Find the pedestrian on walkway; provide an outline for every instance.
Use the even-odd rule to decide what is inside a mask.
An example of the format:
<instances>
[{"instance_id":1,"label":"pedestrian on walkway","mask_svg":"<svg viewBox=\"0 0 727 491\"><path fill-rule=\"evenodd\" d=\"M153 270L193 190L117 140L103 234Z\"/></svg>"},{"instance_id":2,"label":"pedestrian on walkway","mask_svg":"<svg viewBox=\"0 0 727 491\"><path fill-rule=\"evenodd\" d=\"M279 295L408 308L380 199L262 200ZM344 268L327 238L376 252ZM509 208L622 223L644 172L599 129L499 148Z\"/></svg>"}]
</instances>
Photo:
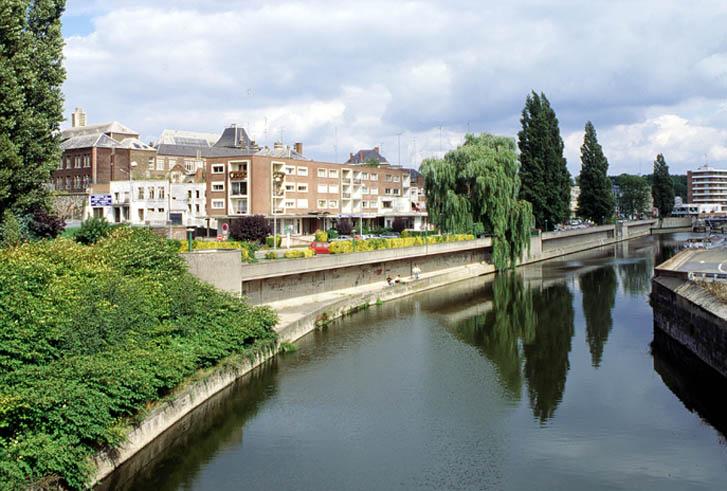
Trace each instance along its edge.
<instances>
[{"instance_id":1,"label":"pedestrian on walkway","mask_svg":"<svg viewBox=\"0 0 727 491\"><path fill-rule=\"evenodd\" d=\"M415 266L412 269L412 273L415 279L418 280L419 280L421 272L421 268L417 265L413 265Z\"/></svg>"}]
</instances>

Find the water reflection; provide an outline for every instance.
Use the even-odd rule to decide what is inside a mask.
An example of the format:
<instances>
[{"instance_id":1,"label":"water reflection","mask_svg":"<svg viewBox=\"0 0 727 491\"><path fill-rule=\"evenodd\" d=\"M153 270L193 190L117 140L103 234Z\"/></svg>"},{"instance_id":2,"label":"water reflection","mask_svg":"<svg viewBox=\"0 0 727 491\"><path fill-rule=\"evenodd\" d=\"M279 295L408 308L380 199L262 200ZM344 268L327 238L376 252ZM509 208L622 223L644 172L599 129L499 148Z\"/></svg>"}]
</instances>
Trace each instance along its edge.
<instances>
[{"instance_id":1,"label":"water reflection","mask_svg":"<svg viewBox=\"0 0 727 491\"><path fill-rule=\"evenodd\" d=\"M546 286L535 288L526 283L518 272L497 275L492 285L491 308L486 312L461 321L453 328L457 337L478 348L493 365L498 373L500 382L510 397L520 399L524 379L527 383L527 390L530 404L534 417L543 423L552 417L563 396L567 373L570 366L568 357L574 332L573 296L565 282L556 282Z\"/></svg>"},{"instance_id":2,"label":"water reflection","mask_svg":"<svg viewBox=\"0 0 727 491\"><path fill-rule=\"evenodd\" d=\"M607 266L579 275L579 285L582 292L582 301L583 311L586 323L586 337L591 355L592 364L595 368L600 366L605 345L612 327L612 315L618 284L617 275L613 266Z\"/></svg>"}]
</instances>

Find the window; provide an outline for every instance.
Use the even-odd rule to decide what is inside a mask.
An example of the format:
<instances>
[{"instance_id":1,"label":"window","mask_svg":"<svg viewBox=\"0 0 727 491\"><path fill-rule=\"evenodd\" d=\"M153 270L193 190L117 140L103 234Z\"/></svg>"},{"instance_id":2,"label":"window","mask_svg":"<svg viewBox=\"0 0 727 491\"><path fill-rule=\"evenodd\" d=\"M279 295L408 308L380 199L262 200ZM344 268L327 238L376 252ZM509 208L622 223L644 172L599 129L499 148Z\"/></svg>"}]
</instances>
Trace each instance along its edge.
<instances>
[{"instance_id":1,"label":"window","mask_svg":"<svg viewBox=\"0 0 727 491\"><path fill-rule=\"evenodd\" d=\"M211 200L211 205L213 209L223 209L224 207L224 200L220 199L214 199L216 200Z\"/></svg>"},{"instance_id":2,"label":"window","mask_svg":"<svg viewBox=\"0 0 727 491\"><path fill-rule=\"evenodd\" d=\"M287 208L294 208L295 206L295 200L285 200L284 203L284 207Z\"/></svg>"},{"instance_id":3,"label":"window","mask_svg":"<svg viewBox=\"0 0 727 491\"><path fill-rule=\"evenodd\" d=\"M160 199L164 199L165 195L165 188L161 187L159 187L158 190L158 198Z\"/></svg>"},{"instance_id":4,"label":"window","mask_svg":"<svg viewBox=\"0 0 727 491\"><path fill-rule=\"evenodd\" d=\"M141 200L144 200L145 198L144 189L143 187L139 187L138 190L137 198Z\"/></svg>"},{"instance_id":5,"label":"window","mask_svg":"<svg viewBox=\"0 0 727 491\"><path fill-rule=\"evenodd\" d=\"M225 188L224 186L224 182L214 182L213 184L212 182L211 188L213 192L224 192Z\"/></svg>"},{"instance_id":6,"label":"window","mask_svg":"<svg viewBox=\"0 0 727 491\"><path fill-rule=\"evenodd\" d=\"M336 169L329 169L328 173L328 177L331 178L338 178L338 170Z\"/></svg>"},{"instance_id":7,"label":"window","mask_svg":"<svg viewBox=\"0 0 727 491\"><path fill-rule=\"evenodd\" d=\"M74 168L81 168L81 157L75 157L74 160Z\"/></svg>"},{"instance_id":8,"label":"window","mask_svg":"<svg viewBox=\"0 0 727 491\"><path fill-rule=\"evenodd\" d=\"M386 174L385 177L385 181L388 182L392 182L392 178L393 176L389 174Z\"/></svg>"},{"instance_id":9,"label":"window","mask_svg":"<svg viewBox=\"0 0 727 491\"><path fill-rule=\"evenodd\" d=\"M144 210L143 208L139 208L138 211L138 217L139 221L144 221Z\"/></svg>"},{"instance_id":10,"label":"window","mask_svg":"<svg viewBox=\"0 0 727 491\"><path fill-rule=\"evenodd\" d=\"M231 194L236 196L239 195L247 195L247 183L245 182L234 182L230 185L232 186L231 193Z\"/></svg>"},{"instance_id":11,"label":"window","mask_svg":"<svg viewBox=\"0 0 727 491\"><path fill-rule=\"evenodd\" d=\"M320 193L327 193L328 191L328 186L325 184L318 184L317 187L317 192Z\"/></svg>"},{"instance_id":12,"label":"window","mask_svg":"<svg viewBox=\"0 0 727 491\"><path fill-rule=\"evenodd\" d=\"M195 206L195 211L196 213L200 213L200 206L201 205L197 204Z\"/></svg>"},{"instance_id":13,"label":"window","mask_svg":"<svg viewBox=\"0 0 727 491\"><path fill-rule=\"evenodd\" d=\"M297 166L297 175L300 176L308 176L308 168L299 166L298 168Z\"/></svg>"},{"instance_id":14,"label":"window","mask_svg":"<svg viewBox=\"0 0 727 491\"><path fill-rule=\"evenodd\" d=\"M329 208L338 208L338 201L336 200L331 200L328 202Z\"/></svg>"},{"instance_id":15,"label":"window","mask_svg":"<svg viewBox=\"0 0 727 491\"><path fill-rule=\"evenodd\" d=\"M327 170L324 168L318 168L317 171L317 177L321 178L325 178L327 175Z\"/></svg>"},{"instance_id":16,"label":"window","mask_svg":"<svg viewBox=\"0 0 727 491\"><path fill-rule=\"evenodd\" d=\"M374 195L378 195L378 187L372 187L369 194Z\"/></svg>"},{"instance_id":17,"label":"window","mask_svg":"<svg viewBox=\"0 0 727 491\"><path fill-rule=\"evenodd\" d=\"M387 195L391 195L392 193L392 189L390 188L385 188L385 194Z\"/></svg>"},{"instance_id":18,"label":"window","mask_svg":"<svg viewBox=\"0 0 727 491\"><path fill-rule=\"evenodd\" d=\"M303 193L304 193L308 192L308 184L298 184L297 187L297 191Z\"/></svg>"},{"instance_id":19,"label":"window","mask_svg":"<svg viewBox=\"0 0 727 491\"><path fill-rule=\"evenodd\" d=\"M308 200L306 199L298 199L297 202L297 208L304 209L304 208L308 208Z\"/></svg>"},{"instance_id":20,"label":"window","mask_svg":"<svg viewBox=\"0 0 727 491\"><path fill-rule=\"evenodd\" d=\"M318 208L322 208L325 209L327 206L327 201L325 200L318 200Z\"/></svg>"},{"instance_id":21,"label":"window","mask_svg":"<svg viewBox=\"0 0 727 491\"><path fill-rule=\"evenodd\" d=\"M328 186L328 192L331 193L338 193L339 189L338 185L333 184Z\"/></svg>"},{"instance_id":22,"label":"window","mask_svg":"<svg viewBox=\"0 0 727 491\"><path fill-rule=\"evenodd\" d=\"M361 179L364 180L368 180L369 178L369 174L367 172L363 172L361 175Z\"/></svg>"},{"instance_id":23,"label":"window","mask_svg":"<svg viewBox=\"0 0 727 491\"><path fill-rule=\"evenodd\" d=\"M371 173L373 174L370 175L370 180L373 181L378 181L378 174Z\"/></svg>"},{"instance_id":24,"label":"window","mask_svg":"<svg viewBox=\"0 0 727 491\"><path fill-rule=\"evenodd\" d=\"M192 197L192 190L188 190L187 197L188 195L188 199L191 199Z\"/></svg>"},{"instance_id":25,"label":"window","mask_svg":"<svg viewBox=\"0 0 727 491\"><path fill-rule=\"evenodd\" d=\"M363 187L362 185L361 192L364 194L369 194L369 190L367 186L364 185Z\"/></svg>"},{"instance_id":26,"label":"window","mask_svg":"<svg viewBox=\"0 0 727 491\"><path fill-rule=\"evenodd\" d=\"M400 189L398 188L393 188L392 191L394 195L400 195Z\"/></svg>"},{"instance_id":27,"label":"window","mask_svg":"<svg viewBox=\"0 0 727 491\"><path fill-rule=\"evenodd\" d=\"M89 157L88 155L83 157L83 166L86 168L90 167L90 155Z\"/></svg>"},{"instance_id":28,"label":"window","mask_svg":"<svg viewBox=\"0 0 727 491\"><path fill-rule=\"evenodd\" d=\"M392 208L392 202L390 201L383 201L382 203L382 207L384 208L388 208L388 209Z\"/></svg>"},{"instance_id":29,"label":"window","mask_svg":"<svg viewBox=\"0 0 727 491\"><path fill-rule=\"evenodd\" d=\"M398 175L394 175L393 178L393 182L400 182L400 176Z\"/></svg>"},{"instance_id":30,"label":"window","mask_svg":"<svg viewBox=\"0 0 727 491\"><path fill-rule=\"evenodd\" d=\"M370 204L370 208L372 209L376 209L378 208L378 204L377 201L371 201Z\"/></svg>"},{"instance_id":31,"label":"window","mask_svg":"<svg viewBox=\"0 0 727 491\"><path fill-rule=\"evenodd\" d=\"M168 159L168 168L171 169L176 165L176 159L170 159L172 158ZM163 168L162 169L163 171Z\"/></svg>"},{"instance_id":32,"label":"window","mask_svg":"<svg viewBox=\"0 0 727 491\"><path fill-rule=\"evenodd\" d=\"M195 161L193 160L186 160L184 161L185 169L186 173L190 173L194 172L195 168Z\"/></svg>"},{"instance_id":33,"label":"window","mask_svg":"<svg viewBox=\"0 0 727 491\"><path fill-rule=\"evenodd\" d=\"M64 159L60 159L59 163L57 167L57 169L63 169L64 165Z\"/></svg>"},{"instance_id":34,"label":"window","mask_svg":"<svg viewBox=\"0 0 727 491\"><path fill-rule=\"evenodd\" d=\"M198 190L196 190L196 198L199 199L200 197L200 191Z\"/></svg>"},{"instance_id":35,"label":"window","mask_svg":"<svg viewBox=\"0 0 727 491\"><path fill-rule=\"evenodd\" d=\"M362 201L362 205L360 205L364 208L368 208L369 206L369 205L368 201L364 201L366 200Z\"/></svg>"},{"instance_id":36,"label":"window","mask_svg":"<svg viewBox=\"0 0 727 491\"><path fill-rule=\"evenodd\" d=\"M212 173L215 174L223 174L224 172L224 164L216 164L212 166Z\"/></svg>"},{"instance_id":37,"label":"window","mask_svg":"<svg viewBox=\"0 0 727 491\"><path fill-rule=\"evenodd\" d=\"M67 157L65 160L65 167L67 168L71 168L71 161L70 157Z\"/></svg>"},{"instance_id":38,"label":"window","mask_svg":"<svg viewBox=\"0 0 727 491\"><path fill-rule=\"evenodd\" d=\"M288 191L292 192L295 191L295 185L292 183L286 183L285 186L285 190Z\"/></svg>"},{"instance_id":39,"label":"window","mask_svg":"<svg viewBox=\"0 0 727 491\"><path fill-rule=\"evenodd\" d=\"M288 175L293 175L295 172L295 168L292 166L285 166L284 169L284 173Z\"/></svg>"},{"instance_id":40,"label":"window","mask_svg":"<svg viewBox=\"0 0 727 491\"><path fill-rule=\"evenodd\" d=\"M155 194L154 189L153 187L149 187L147 191L148 197L148 199L152 200L155 199Z\"/></svg>"},{"instance_id":41,"label":"window","mask_svg":"<svg viewBox=\"0 0 727 491\"><path fill-rule=\"evenodd\" d=\"M156 210L160 213L164 213L165 211L165 209L163 208L159 208Z\"/></svg>"},{"instance_id":42,"label":"window","mask_svg":"<svg viewBox=\"0 0 727 491\"><path fill-rule=\"evenodd\" d=\"M159 171L163 171L164 169L164 158L157 158L156 161L156 170Z\"/></svg>"},{"instance_id":43,"label":"window","mask_svg":"<svg viewBox=\"0 0 727 491\"><path fill-rule=\"evenodd\" d=\"M155 162L155 158L153 157L149 157L148 162L148 168L151 172L152 171L154 170Z\"/></svg>"}]
</instances>

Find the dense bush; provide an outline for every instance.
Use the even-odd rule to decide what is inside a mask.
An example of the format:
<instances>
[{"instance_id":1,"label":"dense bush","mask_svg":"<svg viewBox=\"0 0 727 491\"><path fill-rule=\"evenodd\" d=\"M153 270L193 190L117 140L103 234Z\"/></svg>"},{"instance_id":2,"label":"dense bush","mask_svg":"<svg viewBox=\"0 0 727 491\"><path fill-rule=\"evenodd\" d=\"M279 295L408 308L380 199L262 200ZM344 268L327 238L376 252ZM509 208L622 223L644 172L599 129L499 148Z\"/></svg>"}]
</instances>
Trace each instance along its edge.
<instances>
[{"instance_id":1,"label":"dense bush","mask_svg":"<svg viewBox=\"0 0 727 491\"><path fill-rule=\"evenodd\" d=\"M22 236L21 225L15 214L9 210L5 210L2 217L2 222L0 222L0 247L11 247L19 245L22 240Z\"/></svg>"},{"instance_id":2,"label":"dense bush","mask_svg":"<svg viewBox=\"0 0 727 491\"><path fill-rule=\"evenodd\" d=\"M192 244L193 246L193 250L217 250L222 249L226 250L231 249L239 249L241 253L241 260L247 262L254 262L255 258L255 252L259 249L257 245L250 242L228 241L210 241L194 240ZM188 252L188 245L187 241L178 241L178 251L182 253Z\"/></svg>"},{"instance_id":3,"label":"dense bush","mask_svg":"<svg viewBox=\"0 0 727 491\"><path fill-rule=\"evenodd\" d=\"M335 227L339 235L350 235L353 230L353 223L349 220L340 220L336 223Z\"/></svg>"},{"instance_id":4,"label":"dense bush","mask_svg":"<svg viewBox=\"0 0 727 491\"><path fill-rule=\"evenodd\" d=\"M300 248L298 249L291 249L286 251L284 255L285 258L306 258L311 257L315 255L315 251L311 249L307 248Z\"/></svg>"},{"instance_id":5,"label":"dense bush","mask_svg":"<svg viewBox=\"0 0 727 491\"><path fill-rule=\"evenodd\" d=\"M335 228L331 228L327 230L328 239L330 240L338 238L339 234L337 230Z\"/></svg>"},{"instance_id":6,"label":"dense bush","mask_svg":"<svg viewBox=\"0 0 727 491\"><path fill-rule=\"evenodd\" d=\"M452 234L448 235L435 235L426 237L420 236L416 237L398 238L388 239L378 238L364 240L348 241L338 241L331 243L329 249L332 254L341 254L353 252L363 252L384 249L390 249L417 246L428 244L434 244L467 240L473 240L474 236L470 234Z\"/></svg>"},{"instance_id":7,"label":"dense bush","mask_svg":"<svg viewBox=\"0 0 727 491\"><path fill-rule=\"evenodd\" d=\"M257 243L262 243L271 232L271 228L266 218L261 215L253 215L233 219L230 224L229 234L232 239L239 241L245 241Z\"/></svg>"},{"instance_id":8,"label":"dense bush","mask_svg":"<svg viewBox=\"0 0 727 491\"><path fill-rule=\"evenodd\" d=\"M272 251L265 253L265 259L272 260L274 260L278 258L277 254L273 251Z\"/></svg>"},{"instance_id":9,"label":"dense bush","mask_svg":"<svg viewBox=\"0 0 727 491\"><path fill-rule=\"evenodd\" d=\"M265 243L267 247L272 248L273 246L273 236L269 236L265 238ZM277 242L276 247L280 248L282 241L282 237L281 235L277 235L275 236L276 242Z\"/></svg>"},{"instance_id":10,"label":"dense bush","mask_svg":"<svg viewBox=\"0 0 727 491\"><path fill-rule=\"evenodd\" d=\"M401 233L402 232L407 228L407 220L401 217L395 217L393 221L392 222L392 228L393 232L397 233Z\"/></svg>"},{"instance_id":11,"label":"dense bush","mask_svg":"<svg viewBox=\"0 0 727 491\"><path fill-rule=\"evenodd\" d=\"M317 242L328 242L328 233L322 230L316 230L314 234L316 243Z\"/></svg>"},{"instance_id":12,"label":"dense bush","mask_svg":"<svg viewBox=\"0 0 727 491\"><path fill-rule=\"evenodd\" d=\"M57 215L49 212L42 207L36 207L28 216L28 229L33 239L51 239L57 237L63 230L65 226L65 221Z\"/></svg>"},{"instance_id":13,"label":"dense bush","mask_svg":"<svg viewBox=\"0 0 727 491\"><path fill-rule=\"evenodd\" d=\"M270 309L254 307L239 299L206 286L188 273L175 243L159 237L147 230L123 227L90 247L65 239L30 243L0 251L0 434L0 489L19 489L56 475L62 486L76 489L85 488L92 469L89 457L102 448L122 442L131 421L141 416L149 403L167 395L187 377L231 355L248 355L273 345L276 316Z\"/></svg>"},{"instance_id":14,"label":"dense bush","mask_svg":"<svg viewBox=\"0 0 727 491\"><path fill-rule=\"evenodd\" d=\"M74 238L78 243L89 245L94 244L99 240L107 236L112 231L112 225L103 217L90 217L84 221L76 232Z\"/></svg>"}]
</instances>

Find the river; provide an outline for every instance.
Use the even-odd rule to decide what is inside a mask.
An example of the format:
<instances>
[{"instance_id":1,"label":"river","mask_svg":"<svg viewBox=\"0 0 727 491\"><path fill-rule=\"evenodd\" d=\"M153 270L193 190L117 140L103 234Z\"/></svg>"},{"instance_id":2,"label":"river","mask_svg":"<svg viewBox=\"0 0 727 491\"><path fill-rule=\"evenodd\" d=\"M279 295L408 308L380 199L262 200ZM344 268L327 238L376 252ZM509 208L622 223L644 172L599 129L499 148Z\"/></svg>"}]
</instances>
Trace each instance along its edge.
<instances>
[{"instance_id":1,"label":"river","mask_svg":"<svg viewBox=\"0 0 727 491\"><path fill-rule=\"evenodd\" d=\"M99 489L150 490L208 490L469 489L650 490L723 489L727 486L726 405L716 393L724 394L723 380L705 387L705 377L685 361L685 353L655 345L649 294L653 266L675 252L678 236L647 237L520 268L518 272L471 280L358 312L302 339L296 352L282 355L220 393L109 477Z\"/></svg>"}]
</instances>

